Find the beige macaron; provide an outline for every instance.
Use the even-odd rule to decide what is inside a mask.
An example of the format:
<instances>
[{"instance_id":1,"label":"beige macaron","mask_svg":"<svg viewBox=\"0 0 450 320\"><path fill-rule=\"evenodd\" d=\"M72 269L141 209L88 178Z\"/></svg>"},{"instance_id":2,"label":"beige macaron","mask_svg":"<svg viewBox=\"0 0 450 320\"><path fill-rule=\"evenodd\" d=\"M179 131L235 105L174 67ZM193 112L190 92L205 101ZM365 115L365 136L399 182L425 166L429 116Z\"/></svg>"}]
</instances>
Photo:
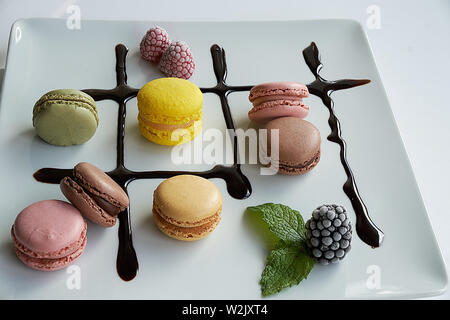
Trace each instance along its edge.
<instances>
[{"instance_id":1,"label":"beige macaron","mask_svg":"<svg viewBox=\"0 0 450 320\"><path fill-rule=\"evenodd\" d=\"M222 201L222 197L217 187L211 182L204 178L192 175L179 175L170 178L162 182L154 192L153 207L153 214L157 225L162 232L171 237L179 240L188 241L192 241L201 239L205 237L215 229L221 219Z\"/></svg>"}]
</instances>

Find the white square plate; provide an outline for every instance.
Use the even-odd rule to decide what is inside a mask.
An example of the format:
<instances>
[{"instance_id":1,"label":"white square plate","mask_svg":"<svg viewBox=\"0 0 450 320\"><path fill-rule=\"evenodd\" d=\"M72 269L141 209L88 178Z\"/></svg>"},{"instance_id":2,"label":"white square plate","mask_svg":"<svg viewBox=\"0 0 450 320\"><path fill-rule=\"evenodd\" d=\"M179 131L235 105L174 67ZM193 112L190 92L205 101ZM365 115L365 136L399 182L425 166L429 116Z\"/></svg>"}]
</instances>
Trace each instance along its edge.
<instances>
[{"instance_id":1,"label":"white square plate","mask_svg":"<svg viewBox=\"0 0 450 320\"><path fill-rule=\"evenodd\" d=\"M130 49L127 58L128 85L138 88L162 74L139 56L139 43L146 30L155 24L148 22L81 21L81 29L67 29L65 19L32 19L17 21L12 28L0 107L0 191L3 209L0 218L0 298L13 299L89 299L261 299L259 281L268 251L250 228L244 214L246 207L267 202L282 203L300 211L306 221L315 207L325 203L338 203L347 207L355 220L350 202L342 190L346 177L339 159L339 146L329 141L328 111L319 98L311 95L307 100L311 110L307 119L318 127L322 136L322 159L314 170L303 176L261 176L257 165L243 165L242 170L252 184L253 193L247 200L237 200L229 196L223 180L213 178L224 198L222 221L214 232L204 240L188 243L173 240L162 234L154 224L151 212L153 191L162 179L133 181L129 186L133 240L140 266L138 276L130 282L122 281L116 273L117 227L106 230L89 222L87 248L76 264L81 286L77 289L70 286L73 268L48 273L26 268L15 256L9 230L18 212L30 203L45 199L64 199L57 185L38 183L31 175L42 167L70 168L80 161L88 161L107 171L115 167L116 147L117 103L107 100L98 102L100 125L94 137L85 145L70 147L55 147L42 142L35 134L31 120L34 102L45 92L59 88L115 88L115 45L122 42ZM322 20L318 21L206 23L157 22L175 39L189 42L196 61L196 71L190 80L200 87L210 87L216 84L210 52L211 45L217 43L226 50L229 85L251 85L272 81L295 81L308 83L314 80L300 52L313 41L318 45L324 66L321 74L325 79L366 78L372 82L360 87L336 92L332 95L348 148L347 156L362 196L374 221L386 234L381 248L372 249L354 234L351 253L339 265L315 267L307 280L274 296L279 299L404 298L429 296L443 292L447 285L446 269L402 143L364 31L357 22L346 20ZM176 165L170 161L171 148L154 145L141 136L137 127L136 98L128 101L125 143L125 163L130 170L205 170L211 168L210 164ZM218 96L207 92L204 102L204 128L226 129ZM228 98L236 128L248 129L248 92L230 93Z\"/></svg>"}]
</instances>

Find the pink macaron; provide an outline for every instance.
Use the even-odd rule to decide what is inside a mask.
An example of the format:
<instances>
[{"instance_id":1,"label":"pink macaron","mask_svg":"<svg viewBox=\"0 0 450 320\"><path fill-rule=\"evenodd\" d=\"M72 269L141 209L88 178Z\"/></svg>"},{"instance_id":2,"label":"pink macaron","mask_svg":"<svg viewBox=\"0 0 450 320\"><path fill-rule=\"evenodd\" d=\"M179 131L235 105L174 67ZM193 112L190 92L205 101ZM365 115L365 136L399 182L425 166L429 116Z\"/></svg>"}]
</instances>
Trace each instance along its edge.
<instances>
[{"instance_id":1,"label":"pink macaron","mask_svg":"<svg viewBox=\"0 0 450 320\"><path fill-rule=\"evenodd\" d=\"M86 235L87 229L87 225L79 210L72 205L66 202L58 200L44 200L32 204L21 211L16 218L11 230L11 235L14 242L17 257L25 264L34 269L46 271L58 270L67 266L79 258L85 249L87 239Z\"/></svg>"},{"instance_id":2,"label":"pink macaron","mask_svg":"<svg viewBox=\"0 0 450 320\"><path fill-rule=\"evenodd\" d=\"M272 82L258 85L252 88L250 92L249 99L253 104L253 108L249 111L248 116L250 120L261 123L265 123L273 119L280 117L294 117L302 119L308 115L309 111L309 107L303 103L302 99L309 96L308 88L304 84L293 82Z\"/></svg>"}]
</instances>

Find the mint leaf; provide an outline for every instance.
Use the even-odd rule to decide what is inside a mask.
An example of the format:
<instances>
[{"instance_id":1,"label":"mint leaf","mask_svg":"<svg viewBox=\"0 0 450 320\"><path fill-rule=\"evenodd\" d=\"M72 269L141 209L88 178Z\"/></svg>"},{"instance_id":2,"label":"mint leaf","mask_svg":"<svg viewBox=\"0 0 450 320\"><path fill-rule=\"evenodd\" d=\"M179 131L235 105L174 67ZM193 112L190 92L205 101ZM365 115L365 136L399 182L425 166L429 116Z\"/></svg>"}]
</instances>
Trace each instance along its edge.
<instances>
[{"instance_id":1,"label":"mint leaf","mask_svg":"<svg viewBox=\"0 0 450 320\"><path fill-rule=\"evenodd\" d=\"M314 266L314 261L307 253L303 246L300 247L288 244L282 241L281 240L277 247L272 250L268 256L265 268L261 276L260 284L263 296L271 295L280 292L280 291L293 285L298 285L304 278L305 280Z\"/></svg>"},{"instance_id":2,"label":"mint leaf","mask_svg":"<svg viewBox=\"0 0 450 320\"><path fill-rule=\"evenodd\" d=\"M248 207L247 211L251 214L261 218L267 226L268 230L272 232L275 236L289 245L295 245L298 247L305 241L305 224L303 218L299 212L281 204L267 203L258 206Z\"/></svg>"},{"instance_id":3,"label":"mint leaf","mask_svg":"<svg viewBox=\"0 0 450 320\"><path fill-rule=\"evenodd\" d=\"M248 221L248 226L251 231L259 238L269 251L276 246L280 239L271 232L268 225L262 218L262 216L259 210L255 211L247 210L247 214L244 217L245 220Z\"/></svg>"},{"instance_id":4,"label":"mint leaf","mask_svg":"<svg viewBox=\"0 0 450 320\"><path fill-rule=\"evenodd\" d=\"M266 266L261 276L260 283L263 296L271 295L279 292L284 289L293 285L298 285L302 280L306 278L314 266L314 260L310 256L305 249L305 223L300 213L282 204L267 203L257 206L248 207L247 212L249 216L254 218L254 225L264 230L263 234L268 240L272 239L273 249L267 258Z\"/></svg>"}]
</instances>

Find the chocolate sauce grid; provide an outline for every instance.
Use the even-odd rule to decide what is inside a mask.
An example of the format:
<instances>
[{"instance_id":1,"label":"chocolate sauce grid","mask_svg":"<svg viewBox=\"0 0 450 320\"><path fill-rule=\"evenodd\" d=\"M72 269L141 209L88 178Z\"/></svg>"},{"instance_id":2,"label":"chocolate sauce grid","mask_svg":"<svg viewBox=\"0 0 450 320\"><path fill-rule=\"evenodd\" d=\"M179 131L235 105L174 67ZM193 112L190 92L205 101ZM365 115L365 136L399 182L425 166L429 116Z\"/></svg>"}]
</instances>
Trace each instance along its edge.
<instances>
[{"instance_id":1,"label":"chocolate sauce grid","mask_svg":"<svg viewBox=\"0 0 450 320\"><path fill-rule=\"evenodd\" d=\"M169 178L180 174L190 174L208 178L220 178L226 181L227 190L231 196L237 199L244 199L250 196L252 192L251 184L240 168L237 137L233 134L233 166L216 165L209 170L200 172L182 171L133 171L126 168L124 158L124 145L126 110L126 102L132 98L136 97L139 89L133 88L127 85L126 60L128 50L123 44L119 44L115 47L116 59L116 72L117 86L112 89L88 89L82 90L98 101L107 99L116 101L119 105L118 114L116 168L106 173L113 179L127 192L127 185L134 180L145 179ZM345 157L345 142L341 136L339 122L333 111L333 103L329 95L332 91L344 89L368 83L368 80L348 80L328 81L317 75L322 65L318 57L318 50L316 45L313 43L302 52L306 62L317 79L307 86L311 93L321 98L324 103L330 111L330 125L332 132L328 139L341 145L341 161L349 179L344 186L344 191L350 199L355 210L357 218L356 229L361 239L373 247L377 247L381 242L383 234L373 223L360 196L352 173ZM233 133L235 129L227 97L231 92L248 91L254 86L231 86L226 84L227 69L224 49L215 44L211 48L211 53L214 71L217 81L217 85L210 88L200 88L203 93L213 93L219 96L225 121L227 128ZM116 264L118 274L125 281L131 280L136 276L139 266L132 240L132 232L130 222L130 207L118 214L119 222L119 245ZM42 168L34 173L35 179L40 182L58 184L65 176L73 176L73 169ZM375 239L374 235L379 235L379 240Z\"/></svg>"}]
</instances>

